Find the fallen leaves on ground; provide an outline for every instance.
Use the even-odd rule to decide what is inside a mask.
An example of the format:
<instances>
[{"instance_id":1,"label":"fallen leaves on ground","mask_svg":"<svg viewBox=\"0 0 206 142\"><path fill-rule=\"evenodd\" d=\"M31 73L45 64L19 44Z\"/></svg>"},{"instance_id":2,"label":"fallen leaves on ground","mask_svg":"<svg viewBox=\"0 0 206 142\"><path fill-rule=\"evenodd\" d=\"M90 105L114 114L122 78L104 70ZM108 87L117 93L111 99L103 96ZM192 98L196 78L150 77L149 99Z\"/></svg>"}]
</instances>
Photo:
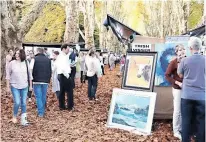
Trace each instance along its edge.
<instances>
[{"instance_id":1,"label":"fallen leaves on ground","mask_svg":"<svg viewBox=\"0 0 206 142\"><path fill-rule=\"evenodd\" d=\"M26 127L22 127L19 123L15 124L11 123L13 102L12 101L12 95L6 95L6 91L5 86L2 85L1 94L1 142L27 142L25 141L33 142L99 142L172 142L180 141L173 137L171 121L165 120L154 120L153 122L152 135L148 136L142 136L131 133L130 132L118 129L108 128L106 126L109 108L112 95L112 88L120 88L121 84L121 78L117 76L120 67L115 68L115 71L110 71L106 66L106 75L102 77L102 78L98 85L97 93L98 101L94 102L89 101L87 95L87 84L85 84L81 87L75 89L74 96L75 110L71 112L67 111L59 111L58 106L58 102L55 94L51 92L51 85L48 91L47 107L46 114L46 118L38 118L37 116L35 100L34 95L33 95L31 103L27 101L27 106L28 120L32 124ZM20 123L20 115L18 119Z\"/></svg>"}]
</instances>

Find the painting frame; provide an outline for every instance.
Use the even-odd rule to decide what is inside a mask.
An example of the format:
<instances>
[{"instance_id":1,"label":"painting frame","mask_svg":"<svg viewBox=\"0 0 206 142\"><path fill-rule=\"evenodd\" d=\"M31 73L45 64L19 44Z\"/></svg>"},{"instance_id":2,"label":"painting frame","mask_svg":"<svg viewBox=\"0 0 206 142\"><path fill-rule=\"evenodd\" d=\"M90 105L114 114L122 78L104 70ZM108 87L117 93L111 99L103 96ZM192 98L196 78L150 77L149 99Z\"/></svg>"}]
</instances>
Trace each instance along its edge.
<instances>
[{"instance_id":1,"label":"painting frame","mask_svg":"<svg viewBox=\"0 0 206 142\"><path fill-rule=\"evenodd\" d=\"M126 55L125 69L123 74L122 81L122 89L126 89L140 91L148 91L153 92L154 88L155 78L156 69L157 59L157 52L138 52L128 51ZM130 69L130 57L138 57L138 56L143 58L144 57L152 57L151 70L151 72L149 76L150 76L149 83L147 83L147 86L133 85L127 83L128 81L128 73ZM132 75L135 77L138 77L134 75Z\"/></svg>"},{"instance_id":2,"label":"painting frame","mask_svg":"<svg viewBox=\"0 0 206 142\"><path fill-rule=\"evenodd\" d=\"M152 125L154 116L154 112L156 101L156 93L154 92L146 92L140 91L128 90L116 88L114 88L113 91L110 107L106 126L110 128L114 128L121 129L132 132L133 133L141 135L150 135L151 133ZM123 115L121 112L117 113L117 107L118 105L118 110L123 109L131 109L132 107L136 108L133 113L136 117L136 112L135 111L139 109L139 110L141 110L142 105L143 104L148 106L146 117L146 121L145 123L145 119L140 111L137 111L140 114L137 114L138 118L129 116L123 113ZM146 104L145 98L150 100ZM122 100L122 102L126 105L121 105L120 100ZM134 98L135 96L138 101L139 98L139 102L134 99ZM129 123L129 125L127 124L128 122L132 122L134 123ZM142 104L140 104L139 103L141 100ZM135 100L137 103L135 104L134 105ZM135 127L131 125L135 125L137 127ZM133 119L131 119L127 118L129 117ZM131 120L135 120L136 121L131 121ZM134 107L137 106L138 108ZM139 118L138 116L142 116L140 117ZM123 108L120 107L124 106L123 107Z\"/></svg>"}]
</instances>

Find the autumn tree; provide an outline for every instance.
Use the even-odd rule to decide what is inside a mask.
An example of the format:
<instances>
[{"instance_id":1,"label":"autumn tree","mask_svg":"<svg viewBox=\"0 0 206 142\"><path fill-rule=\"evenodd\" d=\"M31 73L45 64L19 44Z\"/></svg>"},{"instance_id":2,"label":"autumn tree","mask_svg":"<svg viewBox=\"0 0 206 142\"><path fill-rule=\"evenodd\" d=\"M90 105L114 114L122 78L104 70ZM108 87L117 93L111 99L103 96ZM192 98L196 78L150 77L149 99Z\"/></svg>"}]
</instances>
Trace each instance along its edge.
<instances>
[{"instance_id":1,"label":"autumn tree","mask_svg":"<svg viewBox=\"0 0 206 142\"><path fill-rule=\"evenodd\" d=\"M23 17L20 16L22 16L20 11L22 11L18 9L20 9L23 2L21 1L9 1L3 0L0 2L1 16L1 55L2 53L1 60L1 69L2 73L4 71L5 63L5 55L8 53L6 52L8 48L17 48L15 47L21 48L21 45L25 35L29 30L33 24L36 19L37 19L46 3L48 3L44 0L42 0L36 1L28 14Z\"/></svg>"},{"instance_id":2,"label":"autumn tree","mask_svg":"<svg viewBox=\"0 0 206 142\"><path fill-rule=\"evenodd\" d=\"M64 35L64 41L68 43L73 42L73 43L77 43L79 38L79 1L69 0L67 0L65 3L66 20L66 27Z\"/></svg>"},{"instance_id":3,"label":"autumn tree","mask_svg":"<svg viewBox=\"0 0 206 142\"><path fill-rule=\"evenodd\" d=\"M94 46L94 36L95 20L94 22L95 17L93 16L95 16L94 9L94 1L92 0L82 0L81 3L81 9L83 13L84 17L84 25L85 41L85 48L95 47Z\"/></svg>"}]
</instances>

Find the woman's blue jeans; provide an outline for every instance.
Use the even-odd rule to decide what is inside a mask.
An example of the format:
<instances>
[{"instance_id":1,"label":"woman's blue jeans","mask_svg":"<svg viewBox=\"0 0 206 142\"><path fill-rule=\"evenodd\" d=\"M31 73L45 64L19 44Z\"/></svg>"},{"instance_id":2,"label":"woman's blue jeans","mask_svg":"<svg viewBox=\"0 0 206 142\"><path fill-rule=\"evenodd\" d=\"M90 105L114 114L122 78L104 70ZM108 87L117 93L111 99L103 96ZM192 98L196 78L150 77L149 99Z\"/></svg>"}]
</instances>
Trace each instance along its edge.
<instances>
[{"instance_id":1,"label":"woman's blue jeans","mask_svg":"<svg viewBox=\"0 0 206 142\"><path fill-rule=\"evenodd\" d=\"M14 104L13 111L13 116L16 117L17 117L19 107L21 104L21 110L22 114L25 113L26 113L26 98L27 100L28 87L22 89L18 89L11 86L11 90L13 97Z\"/></svg>"}]
</instances>

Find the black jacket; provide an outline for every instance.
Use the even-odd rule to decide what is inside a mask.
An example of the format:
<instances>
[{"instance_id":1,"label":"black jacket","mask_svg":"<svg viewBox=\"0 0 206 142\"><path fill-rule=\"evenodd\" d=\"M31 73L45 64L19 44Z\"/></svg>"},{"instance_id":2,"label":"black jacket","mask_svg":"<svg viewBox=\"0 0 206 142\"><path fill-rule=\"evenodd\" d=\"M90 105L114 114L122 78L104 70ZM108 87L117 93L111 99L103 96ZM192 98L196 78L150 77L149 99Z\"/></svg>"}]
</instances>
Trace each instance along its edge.
<instances>
[{"instance_id":1,"label":"black jacket","mask_svg":"<svg viewBox=\"0 0 206 142\"><path fill-rule=\"evenodd\" d=\"M43 54L37 54L35 58L35 60L32 74L33 76L33 82L38 82L49 83L51 78L52 73L51 64L51 60L48 58Z\"/></svg>"}]
</instances>

